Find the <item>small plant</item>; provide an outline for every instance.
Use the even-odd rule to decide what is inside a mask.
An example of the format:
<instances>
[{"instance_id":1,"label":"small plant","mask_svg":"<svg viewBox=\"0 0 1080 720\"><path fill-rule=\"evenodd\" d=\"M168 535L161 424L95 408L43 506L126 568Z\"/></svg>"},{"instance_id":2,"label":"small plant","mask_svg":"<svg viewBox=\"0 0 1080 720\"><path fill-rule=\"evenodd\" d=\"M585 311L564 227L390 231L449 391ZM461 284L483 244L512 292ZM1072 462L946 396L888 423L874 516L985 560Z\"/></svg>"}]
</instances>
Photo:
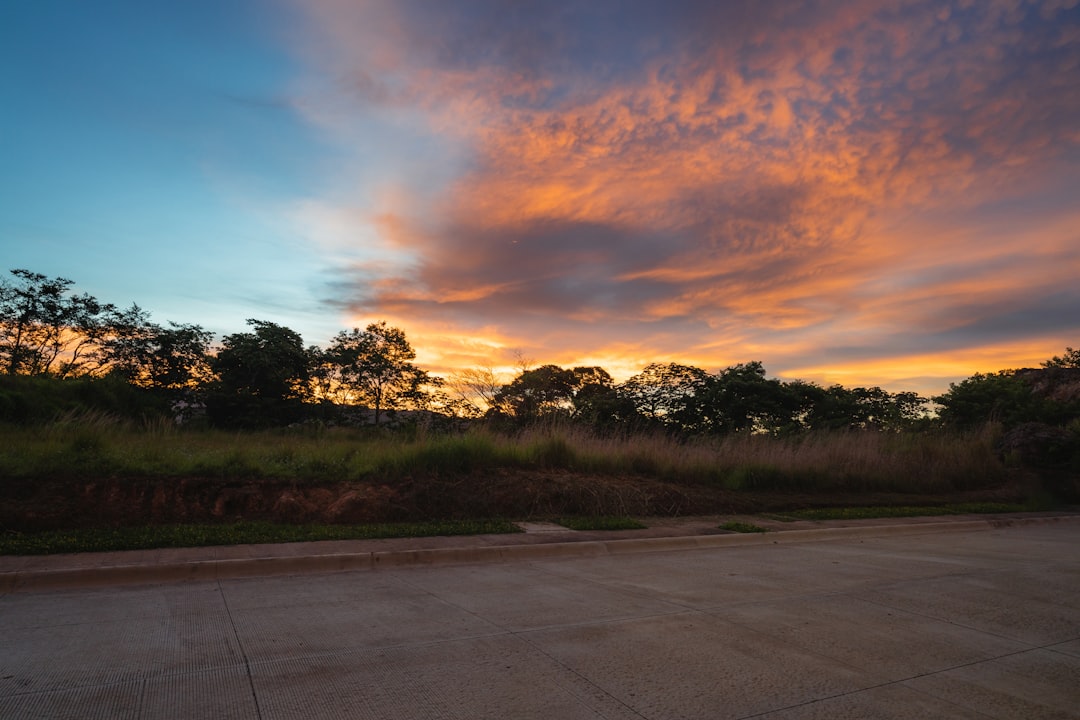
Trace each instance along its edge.
<instances>
[{"instance_id":1,"label":"small plant","mask_svg":"<svg viewBox=\"0 0 1080 720\"><path fill-rule=\"evenodd\" d=\"M765 528L754 524L734 521L730 521L724 523L719 526L720 529L732 532L743 533L764 533L769 531Z\"/></svg>"},{"instance_id":2,"label":"small plant","mask_svg":"<svg viewBox=\"0 0 1080 720\"><path fill-rule=\"evenodd\" d=\"M600 530L604 531L646 529L646 525L630 517L609 517L570 517L557 519L556 523L573 530L580 531L587 531Z\"/></svg>"}]
</instances>

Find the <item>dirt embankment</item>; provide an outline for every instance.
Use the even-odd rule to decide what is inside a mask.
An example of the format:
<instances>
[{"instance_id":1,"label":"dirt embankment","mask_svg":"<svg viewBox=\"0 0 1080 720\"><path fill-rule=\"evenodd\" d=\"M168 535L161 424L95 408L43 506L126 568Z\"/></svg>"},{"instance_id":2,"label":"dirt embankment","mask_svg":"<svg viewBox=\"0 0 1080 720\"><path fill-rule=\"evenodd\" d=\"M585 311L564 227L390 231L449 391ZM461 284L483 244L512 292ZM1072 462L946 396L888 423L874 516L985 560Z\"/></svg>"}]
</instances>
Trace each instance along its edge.
<instances>
[{"instance_id":1,"label":"dirt embankment","mask_svg":"<svg viewBox=\"0 0 1080 720\"><path fill-rule=\"evenodd\" d=\"M277 480L239 480L197 477L185 478L8 481L0 486L0 530L15 531L185 523L231 522L241 520L263 520L286 523L359 523L496 517L529 518L575 515L665 516L776 511L798 508L858 504L921 504L980 501L1019 501L1023 494L1018 486L932 497L881 493L850 495L733 492L711 487L681 485L639 478L617 478L534 471L504 471L473 477L405 479L391 483L331 483L309 484Z\"/></svg>"}]
</instances>

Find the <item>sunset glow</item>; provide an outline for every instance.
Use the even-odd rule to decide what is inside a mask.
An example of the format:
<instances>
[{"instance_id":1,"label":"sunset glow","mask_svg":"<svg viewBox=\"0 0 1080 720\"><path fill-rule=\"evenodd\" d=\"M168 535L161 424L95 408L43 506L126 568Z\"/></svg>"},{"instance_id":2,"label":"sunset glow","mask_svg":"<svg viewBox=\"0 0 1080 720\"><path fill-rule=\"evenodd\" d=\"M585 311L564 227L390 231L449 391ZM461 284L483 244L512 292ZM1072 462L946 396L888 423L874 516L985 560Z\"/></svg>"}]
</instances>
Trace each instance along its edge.
<instances>
[{"instance_id":1,"label":"sunset glow","mask_svg":"<svg viewBox=\"0 0 1080 720\"><path fill-rule=\"evenodd\" d=\"M231 11L149 10L135 1L51 11L52 2L3 12L13 40L2 52L15 116L0 140L9 163L0 192L0 241L5 265L68 277L105 300L144 305L158 318L201 323L218 332L237 332L249 316L287 324L318 345L339 329L385 320L405 330L423 366L439 374L484 365L510 373L520 357L566 366L599 364L621 380L650 362L677 361L709 369L760 359L773 376L934 393L975 372L1034 365L1080 342L1080 11L1077 0L882 3L851 0L747 2L570 0L515 4L494 0L281 0L275 3L240 2ZM108 45L114 61L79 61Z\"/></svg>"}]
</instances>

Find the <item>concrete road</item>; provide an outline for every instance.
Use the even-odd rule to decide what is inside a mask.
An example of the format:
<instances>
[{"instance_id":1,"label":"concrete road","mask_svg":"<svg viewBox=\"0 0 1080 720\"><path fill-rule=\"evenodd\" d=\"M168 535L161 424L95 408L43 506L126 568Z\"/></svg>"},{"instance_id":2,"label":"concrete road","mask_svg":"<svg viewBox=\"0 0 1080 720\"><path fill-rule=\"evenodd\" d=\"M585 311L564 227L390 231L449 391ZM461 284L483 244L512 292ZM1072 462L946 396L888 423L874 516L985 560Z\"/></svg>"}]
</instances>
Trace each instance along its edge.
<instances>
[{"instance_id":1,"label":"concrete road","mask_svg":"<svg viewBox=\"0 0 1080 720\"><path fill-rule=\"evenodd\" d=\"M0 596L0 718L495 718L499 720L602 718L766 718L1080 718L1080 522L959 531L586 557L377 569L333 574L10 593Z\"/></svg>"}]
</instances>

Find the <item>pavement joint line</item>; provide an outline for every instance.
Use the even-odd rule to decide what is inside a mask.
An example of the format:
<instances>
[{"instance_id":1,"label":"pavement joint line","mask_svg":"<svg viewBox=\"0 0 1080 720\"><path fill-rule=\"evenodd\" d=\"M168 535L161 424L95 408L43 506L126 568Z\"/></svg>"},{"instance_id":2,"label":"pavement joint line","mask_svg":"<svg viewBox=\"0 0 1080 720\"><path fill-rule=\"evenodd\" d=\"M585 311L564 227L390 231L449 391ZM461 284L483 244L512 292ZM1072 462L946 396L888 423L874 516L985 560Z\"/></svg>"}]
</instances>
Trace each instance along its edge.
<instances>
[{"instance_id":1,"label":"pavement joint line","mask_svg":"<svg viewBox=\"0 0 1080 720\"><path fill-rule=\"evenodd\" d=\"M732 546L789 544L844 539L1002 529L1017 526L1080 521L1080 514L1039 517L932 521L792 530L779 530L762 533L739 533L577 541L515 545L485 545L246 558L204 559L188 561L83 567L28 569L0 572L0 594L124 585L139 585L261 577L335 573L386 568L469 564L610 556L635 553L704 549Z\"/></svg>"}]
</instances>

